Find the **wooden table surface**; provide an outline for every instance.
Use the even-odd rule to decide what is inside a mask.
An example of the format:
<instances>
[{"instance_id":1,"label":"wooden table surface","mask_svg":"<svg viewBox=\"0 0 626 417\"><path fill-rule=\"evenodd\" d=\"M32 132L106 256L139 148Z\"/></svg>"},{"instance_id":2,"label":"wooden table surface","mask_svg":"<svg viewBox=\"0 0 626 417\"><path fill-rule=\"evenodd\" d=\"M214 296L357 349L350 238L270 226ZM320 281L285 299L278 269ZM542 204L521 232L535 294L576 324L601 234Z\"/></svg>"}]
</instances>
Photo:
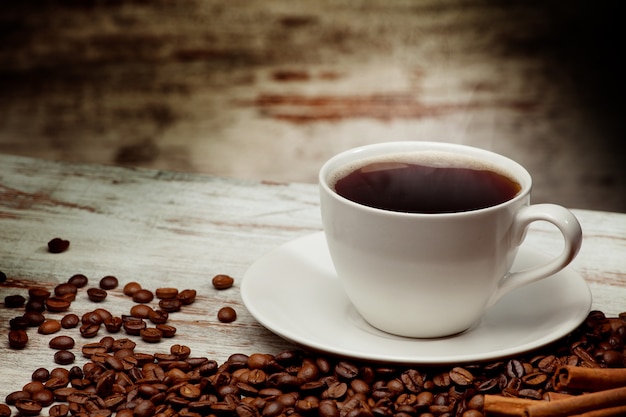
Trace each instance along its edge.
<instances>
[{"instance_id":1,"label":"wooden table surface","mask_svg":"<svg viewBox=\"0 0 626 417\"><path fill-rule=\"evenodd\" d=\"M221 363L234 353L277 353L293 346L264 328L253 319L242 303L239 290L242 277L249 266L272 249L295 238L321 230L317 187L311 184L258 182L152 170L133 169L89 164L71 164L0 155L0 269L9 277L0 287L1 301L9 294L27 295L27 288L36 285L50 289L77 273L88 275L91 288L105 275L114 275L120 279L120 288L111 291L104 302L97 304L87 301L85 289L81 289L70 310L80 315L99 307L105 308L117 315L126 314L134 303L120 291L125 282L136 281L151 290L164 286L197 289L197 302L170 316L170 323L179 329L172 341L149 345L138 340L138 347L147 352L168 352L171 343L188 345L195 356L207 356ZM593 294L593 307L613 316L626 309L626 214L580 210L575 210L584 230L584 246L570 267L587 279ZM9 349L7 340L8 321L23 312L4 307L0 309L0 400L29 381L31 372L39 367L54 368L53 353L47 343L54 335L41 335L31 329L29 343L24 350ZM559 250L559 233L538 223L529 235L526 243L546 252ZM217 274L228 274L235 278L235 286L220 292L212 287L211 278ZM71 241L70 250L59 254L48 253L47 242L55 236ZM220 323L215 316L222 306L233 306L239 315L234 323ZM76 364L85 363L79 348L84 342L76 328L60 332L77 338ZM50 317L61 317L63 313L49 313Z\"/></svg>"}]
</instances>

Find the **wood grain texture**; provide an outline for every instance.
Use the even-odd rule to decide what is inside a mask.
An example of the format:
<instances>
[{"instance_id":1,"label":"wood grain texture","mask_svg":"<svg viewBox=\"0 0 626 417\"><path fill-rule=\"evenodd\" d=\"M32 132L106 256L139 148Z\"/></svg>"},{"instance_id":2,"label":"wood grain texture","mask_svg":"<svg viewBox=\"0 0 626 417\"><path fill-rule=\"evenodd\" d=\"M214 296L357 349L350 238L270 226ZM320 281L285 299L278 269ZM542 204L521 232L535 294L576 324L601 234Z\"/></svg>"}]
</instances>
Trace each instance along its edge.
<instances>
[{"instance_id":1,"label":"wood grain texture","mask_svg":"<svg viewBox=\"0 0 626 417\"><path fill-rule=\"evenodd\" d=\"M138 350L145 352L167 352L171 343L190 345L194 356L207 356L221 362L233 353L276 352L293 347L258 324L243 307L238 288L245 271L254 261L276 247L295 238L321 230L317 186L309 184L260 182L163 171L53 162L0 155L0 268L10 279L0 286L1 299L10 294L26 294L27 288L35 284L50 289L78 272L90 277L90 286L96 286L101 277L111 274L120 278L120 288L111 291L104 302L97 304L87 301L85 289L81 290L70 311L80 314L101 307L119 315L128 313L134 303L120 291L125 282L137 281L150 290L165 286L197 289L197 302L170 316L170 322L178 328L178 334L170 341L154 345L138 342ZM614 315L626 309L626 214L575 210L585 232L584 246L572 266L590 283L594 297L593 307ZM53 335L44 336L31 329L28 347L20 351L7 348L8 320L22 312L1 307L0 318L0 399L28 382L31 372L38 367L54 368L53 351L46 345ZM538 223L529 234L527 243L544 252L559 250L559 233ZM220 272L235 277L235 287L222 291L214 290L210 279ZM53 236L71 240L70 250L60 254L50 254L45 245ZM222 306L233 306L238 313L237 321L227 324L220 323L215 316ZM85 343L76 329L61 332L74 336L79 344ZM77 346L77 364L85 363ZM48 314L52 317L61 317L62 313ZM103 329L98 337L108 334Z\"/></svg>"}]
</instances>

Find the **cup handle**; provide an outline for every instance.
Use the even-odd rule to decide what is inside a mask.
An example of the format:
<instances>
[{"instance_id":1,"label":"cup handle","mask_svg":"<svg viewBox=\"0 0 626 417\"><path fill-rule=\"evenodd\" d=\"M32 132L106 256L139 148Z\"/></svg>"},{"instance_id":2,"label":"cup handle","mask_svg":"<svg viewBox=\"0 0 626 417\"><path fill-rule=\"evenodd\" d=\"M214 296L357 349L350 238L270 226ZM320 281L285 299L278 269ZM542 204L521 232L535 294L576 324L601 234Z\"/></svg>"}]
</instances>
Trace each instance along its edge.
<instances>
[{"instance_id":1,"label":"cup handle","mask_svg":"<svg viewBox=\"0 0 626 417\"><path fill-rule=\"evenodd\" d=\"M564 249L558 256L543 264L522 271L509 273L500 283L499 287L491 298L488 304L490 306L494 304L505 294L524 285L534 282L552 275L566 267L577 255L582 243L582 230L580 224L574 215L567 208L554 204L537 204L523 207L517 214L513 227L513 235L514 243L519 246L524 240L528 226L535 221L546 221L555 225L561 232L564 238Z\"/></svg>"}]
</instances>

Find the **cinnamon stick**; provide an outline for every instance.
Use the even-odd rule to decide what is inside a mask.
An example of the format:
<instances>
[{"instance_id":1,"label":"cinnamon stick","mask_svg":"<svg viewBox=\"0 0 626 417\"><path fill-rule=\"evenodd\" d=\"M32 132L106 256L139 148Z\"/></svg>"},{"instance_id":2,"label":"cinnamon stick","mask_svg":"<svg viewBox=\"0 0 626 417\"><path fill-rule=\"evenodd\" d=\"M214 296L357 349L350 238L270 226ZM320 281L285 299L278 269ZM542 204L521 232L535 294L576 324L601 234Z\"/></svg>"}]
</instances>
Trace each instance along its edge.
<instances>
[{"instance_id":1,"label":"cinnamon stick","mask_svg":"<svg viewBox=\"0 0 626 417\"><path fill-rule=\"evenodd\" d=\"M626 406L616 406L618 407L613 407L596 410L573 416L571 417L622 417L626 415Z\"/></svg>"},{"instance_id":2,"label":"cinnamon stick","mask_svg":"<svg viewBox=\"0 0 626 417\"><path fill-rule=\"evenodd\" d=\"M626 387L622 387L580 395L556 401L537 401L533 404L527 406L523 414L526 417L564 417L602 409L626 405Z\"/></svg>"},{"instance_id":3,"label":"cinnamon stick","mask_svg":"<svg viewBox=\"0 0 626 417\"><path fill-rule=\"evenodd\" d=\"M626 386L626 368L590 368L574 366L562 366L556 371L554 379L554 385L556 390L569 389L573 389L585 391L599 391Z\"/></svg>"},{"instance_id":4,"label":"cinnamon stick","mask_svg":"<svg viewBox=\"0 0 626 417\"><path fill-rule=\"evenodd\" d=\"M537 402L536 400L512 397L507 397L499 395L488 395L490 394L484 396L484 401L483 410L486 416L509 417L517 417L522 416L526 408L527 407Z\"/></svg>"}]
</instances>

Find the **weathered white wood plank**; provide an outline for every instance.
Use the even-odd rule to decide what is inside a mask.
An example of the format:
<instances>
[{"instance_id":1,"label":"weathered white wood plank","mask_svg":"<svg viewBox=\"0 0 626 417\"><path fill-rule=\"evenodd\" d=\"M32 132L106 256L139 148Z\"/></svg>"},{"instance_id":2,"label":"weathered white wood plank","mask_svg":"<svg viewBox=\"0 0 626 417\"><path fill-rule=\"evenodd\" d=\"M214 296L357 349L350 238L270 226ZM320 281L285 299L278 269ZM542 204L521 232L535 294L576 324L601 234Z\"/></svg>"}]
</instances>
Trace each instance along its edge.
<instances>
[{"instance_id":1,"label":"weathered white wood plank","mask_svg":"<svg viewBox=\"0 0 626 417\"><path fill-rule=\"evenodd\" d=\"M275 184L178 173L92 165L67 164L0 155L0 269L9 276L8 282L0 286L1 299L10 294L26 294L27 287L35 284L51 289L77 272L90 277L90 286L96 286L101 277L112 273L122 284L101 305L88 302L84 288L70 309L78 315L101 306L118 315L127 314L134 303L121 293L121 286L130 281L137 281L151 290L165 286L197 289L197 302L171 315L170 323L179 329L176 338L157 345L139 344L138 350L146 352L165 352L173 342L188 345L195 356L207 356L222 362L232 353L276 352L292 346L256 323L243 306L238 289L244 272L257 259L277 246L297 237L321 230L316 186L309 184ZM575 210L585 230L585 241L579 256L572 266L588 280L593 291L595 307L613 315L626 308L626 214ZM54 368L53 351L46 346L52 336L38 335L35 330L28 331L31 338L26 349L18 351L7 348L8 320L23 312L2 307L0 312L0 400L29 381L31 372L38 367ZM530 232L526 243L544 251L558 251L560 235L550 227L539 224ZM235 277L235 287L224 291L216 291L209 281L217 273L225 273ZM46 250L47 241L56 236L71 240L70 251L53 255ZM239 316L235 323L223 324L216 319L217 310L226 305L234 306ZM78 347L84 342L76 329L62 332L76 337L77 365L84 363ZM48 313L50 317L62 317L61 313ZM97 338L108 334L103 329Z\"/></svg>"}]
</instances>

